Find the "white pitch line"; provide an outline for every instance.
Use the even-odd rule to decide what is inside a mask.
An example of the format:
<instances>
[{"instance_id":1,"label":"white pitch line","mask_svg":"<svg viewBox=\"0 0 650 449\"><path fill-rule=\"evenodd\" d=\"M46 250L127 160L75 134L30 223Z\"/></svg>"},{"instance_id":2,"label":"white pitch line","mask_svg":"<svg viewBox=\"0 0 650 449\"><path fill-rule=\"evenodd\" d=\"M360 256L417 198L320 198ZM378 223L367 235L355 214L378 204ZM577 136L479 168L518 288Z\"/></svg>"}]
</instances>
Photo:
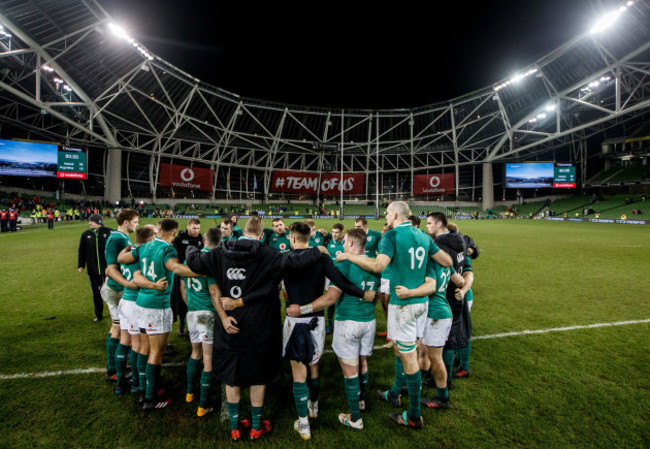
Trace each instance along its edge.
<instances>
[{"instance_id":1,"label":"white pitch line","mask_svg":"<svg viewBox=\"0 0 650 449\"><path fill-rule=\"evenodd\" d=\"M597 323L589 325L579 325L564 327L532 330L477 336L473 336L471 340L484 340L526 335L542 334L554 332L562 332L576 330L628 325L650 323L650 319L635 320L605 323ZM4 375L0 375L0 380L26 379L29 378L42 378L67 375L85 374L105 372L105 368L101 368L92 368L44 372L10 374ZM162 367L172 367L185 366L186 362L176 362L172 363L165 363ZM384 345L374 346L374 350L387 349ZM330 348L323 353L333 353Z\"/></svg>"}]
</instances>

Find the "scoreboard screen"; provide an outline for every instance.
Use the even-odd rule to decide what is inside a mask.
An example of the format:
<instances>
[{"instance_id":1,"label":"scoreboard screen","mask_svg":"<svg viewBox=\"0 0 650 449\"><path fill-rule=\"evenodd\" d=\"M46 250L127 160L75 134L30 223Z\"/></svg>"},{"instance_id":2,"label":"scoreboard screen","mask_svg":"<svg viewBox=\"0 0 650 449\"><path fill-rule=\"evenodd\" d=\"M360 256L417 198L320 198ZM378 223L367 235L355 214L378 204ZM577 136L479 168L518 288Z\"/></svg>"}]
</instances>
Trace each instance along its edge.
<instances>
[{"instance_id":1,"label":"scoreboard screen","mask_svg":"<svg viewBox=\"0 0 650 449\"><path fill-rule=\"evenodd\" d=\"M57 178L72 179L87 179L87 168L86 153L80 149L60 146L58 153Z\"/></svg>"},{"instance_id":2,"label":"scoreboard screen","mask_svg":"<svg viewBox=\"0 0 650 449\"><path fill-rule=\"evenodd\" d=\"M571 163L538 162L525 162L521 163L510 163L506 164L505 177L505 188L527 189L552 188L576 188L576 169Z\"/></svg>"},{"instance_id":3,"label":"scoreboard screen","mask_svg":"<svg viewBox=\"0 0 650 449\"><path fill-rule=\"evenodd\" d=\"M553 188L576 188L576 168L570 164L558 164L554 168L554 177Z\"/></svg>"}]
</instances>

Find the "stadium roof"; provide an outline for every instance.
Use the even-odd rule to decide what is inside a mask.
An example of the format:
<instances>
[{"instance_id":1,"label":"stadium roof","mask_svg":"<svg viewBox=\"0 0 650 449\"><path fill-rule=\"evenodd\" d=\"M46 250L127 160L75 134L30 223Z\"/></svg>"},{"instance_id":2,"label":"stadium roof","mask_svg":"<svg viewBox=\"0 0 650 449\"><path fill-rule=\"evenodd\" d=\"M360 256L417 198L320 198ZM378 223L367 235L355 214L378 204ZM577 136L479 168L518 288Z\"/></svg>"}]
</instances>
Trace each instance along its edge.
<instances>
[{"instance_id":1,"label":"stadium roof","mask_svg":"<svg viewBox=\"0 0 650 449\"><path fill-rule=\"evenodd\" d=\"M96 1L48 0L0 0L0 92L0 120L61 140L149 154L207 163L266 169L279 168L322 169L324 154L344 150L349 170L374 170L371 154L391 156L392 166L380 168L397 171L469 164L515 158L527 159L628 121L628 126L639 126L647 119L650 102L650 8L647 1L624 2L616 22L605 32L583 33L506 80L496 80L492 86L441 103L406 109L358 109L346 110L309 106L296 106L243 97L203 82L160 58L122 31Z\"/></svg>"}]
</instances>

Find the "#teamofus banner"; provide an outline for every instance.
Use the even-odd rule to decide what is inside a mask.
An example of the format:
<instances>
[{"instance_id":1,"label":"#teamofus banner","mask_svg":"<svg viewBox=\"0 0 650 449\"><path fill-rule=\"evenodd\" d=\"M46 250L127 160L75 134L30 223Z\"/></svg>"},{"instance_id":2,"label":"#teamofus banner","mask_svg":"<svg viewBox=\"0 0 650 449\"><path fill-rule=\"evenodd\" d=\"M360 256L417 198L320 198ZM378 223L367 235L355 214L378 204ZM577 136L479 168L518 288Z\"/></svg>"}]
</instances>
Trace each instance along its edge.
<instances>
[{"instance_id":1,"label":"#teamofus banner","mask_svg":"<svg viewBox=\"0 0 650 449\"><path fill-rule=\"evenodd\" d=\"M161 163L160 168L159 186L164 187L171 187L177 189L195 190L204 191L212 191L213 186L214 172L210 169L182 166L178 165Z\"/></svg>"},{"instance_id":2,"label":"#teamofus banner","mask_svg":"<svg viewBox=\"0 0 650 449\"><path fill-rule=\"evenodd\" d=\"M302 172L298 171L274 170L271 183L271 191L276 192L292 193L315 194L317 193L319 178L318 173ZM360 194L364 193L365 187L365 173L344 173L343 178L343 193L348 194ZM341 188L341 175L334 173L329 173L320 175L320 190L321 194L331 195L340 194Z\"/></svg>"},{"instance_id":3,"label":"#teamofus banner","mask_svg":"<svg viewBox=\"0 0 650 449\"><path fill-rule=\"evenodd\" d=\"M451 174L440 174L418 175L414 175L413 186L413 195L429 195L450 194L455 192L455 176L452 172Z\"/></svg>"}]
</instances>

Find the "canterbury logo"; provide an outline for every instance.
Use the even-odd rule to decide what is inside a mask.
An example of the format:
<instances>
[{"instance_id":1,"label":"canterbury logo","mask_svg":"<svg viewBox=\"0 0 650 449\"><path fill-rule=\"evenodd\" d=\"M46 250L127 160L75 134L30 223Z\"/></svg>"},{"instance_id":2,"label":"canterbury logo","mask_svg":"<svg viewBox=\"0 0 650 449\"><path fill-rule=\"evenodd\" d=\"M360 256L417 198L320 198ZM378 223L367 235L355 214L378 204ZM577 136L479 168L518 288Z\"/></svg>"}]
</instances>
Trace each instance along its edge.
<instances>
[{"instance_id":1,"label":"canterbury logo","mask_svg":"<svg viewBox=\"0 0 650 449\"><path fill-rule=\"evenodd\" d=\"M245 274L246 270L242 268L232 268L227 270L226 274L228 279L231 280L243 280L246 278Z\"/></svg>"}]
</instances>

